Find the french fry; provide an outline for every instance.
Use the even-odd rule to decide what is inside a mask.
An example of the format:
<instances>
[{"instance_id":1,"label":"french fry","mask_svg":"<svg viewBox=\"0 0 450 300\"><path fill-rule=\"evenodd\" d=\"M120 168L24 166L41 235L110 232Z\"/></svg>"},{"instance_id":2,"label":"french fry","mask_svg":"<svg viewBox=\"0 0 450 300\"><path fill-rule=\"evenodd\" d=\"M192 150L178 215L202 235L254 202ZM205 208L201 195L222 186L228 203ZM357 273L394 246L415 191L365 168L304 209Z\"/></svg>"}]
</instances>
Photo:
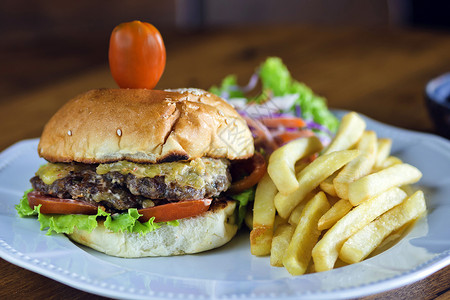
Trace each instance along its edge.
<instances>
[{"instance_id":1,"label":"french fry","mask_svg":"<svg viewBox=\"0 0 450 300\"><path fill-rule=\"evenodd\" d=\"M303 210L307 202L311 199L317 194L313 191L305 196L305 200L298 204L293 210L290 215L288 220L289 224L296 226L297 225L299 221Z\"/></svg>"},{"instance_id":2,"label":"french fry","mask_svg":"<svg viewBox=\"0 0 450 300\"><path fill-rule=\"evenodd\" d=\"M302 160L301 161L297 161L297 163L296 163L294 168L295 170L295 174L299 173L302 170L311 162Z\"/></svg>"},{"instance_id":3,"label":"french fry","mask_svg":"<svg viewBox=\"0 0 450 300\"><path fill-rule=\"evenodd\" d=\"M275 231L277 227L288 223L288 220L282 218L278 215L275 215L274 227L274 231Z\"/></svg>"},{"instance_id":4,"label":"french fry","mask_svg":"<svg viewBox=\"0 0 450 300\"><path fill-rule=\"evenodd\" d=\"M367 130L366 132L365 130L361 138L358 142L356 148L360 150L362 153L366 153L373 156L374 160L377 154L377 146L378 148L377 140L377 136L375 132L376 131Z\"/></svg>"},{"instance_id":5,"label":"french fry","mask_svg":"<svg viewBox=\"0 0 450 300\"><path fill-rule=\"evenodd\" d=\"M379 138L377 144L377 154L375 162L375 168L379 168L384 161L390 154L392 146L392 140L388 138Z\"/></svg>"},{"instance_id":6,"label":"french fry","mask_svg":"<svg viewBox=\"0 0 450 300\"><path fill-rule=\"evenodd\" d=\"M328 200L323 192L319 192L310 200L306 204L301 215L299 222L295 229L294 233L284 256L283 259L283 264L290 274L295 275L301 275L305 273L311 259L311 252L319 237L321 232L317 227L318 220L329 208Z\"/></svg>"},{"instance_id":7,"label":"french fry","mask_svg":"<svg viewBox=\"0 0 450 300\"><path fill-rule=\"evenodd\" d=\"M300 219L302 213L307 201L303 201L297 205L291 213L288 220L288 223L294 226L296 226L298 223Z\"/></svg>"},{"instance_id":8,"label":"french fry","mask_svg":"<svg viewBox=\"0 0 450 300\"><path fill-rule=\"evenodd\" d=\"M304 200L305 196L319 185L322 181L353 159L359 154L359 150L342 150L344 151L339 151L320 156L312 162L299 173L297 175L297 179L299 183L299 188L290 194L277 193L274 200L275 206L280 216L284 218L287 218L295 207Z\"/></svg>"},{"instance_id":9,"label":"french fry","mask_svg":"<svg viewBox=\"0 0 450 300\"><path fill-rule=\"evenodd\" d=\"M279 225L275 231L272 241L270 256L270 263L272 266L281 267L283 266L282 260L286 250L290 242L295 229L295 226L286 223Z\"/></svg>"},{"instance_id":10,"label":"french fry","mask_svg":"<svg viewBox=\"0 0 450 300\"><path fill-rule=\"evenodd\" d=\"M409 196L413 195L417 190L418 189L416 189L411 185L404 185L400 187L404 192L405 190L405 193Z\"/></svg>"},{"instance_id":11,"label":"french fry","mask_svg":"<svg viewBox=\"0 0 450 300\"><path fill-rule=\"evenodd\" d=\"M334 138L328 147L324 150L323 154L328 154L335 151L345 150L349 149L356 144L362 135L366 127L365 121L355 112L351 112L342 117L341 123L337 132Z\"/></svg>"},{"instance_id":12,"label":"french fry","mask_svg":"<svg viewBox=\"0 0 450 300\"><path fill-rule=\"evenodd\" d=\"M330 206L332 206L340 200L341 200L340 198L331 196L327 196Z\"/></svg>"},{"instance_id":13,"label":"french fry","mask_svg":"<svg viewBox=\"0 0 450 300\"><path fill-rule=\"evenodd\" d=\"M347 199L349 198L348 191L348 187L350 183L370 173L373 167L374 166L377 148L377 139L376 135L374 131L365 131L358 143L357 148L361 151L360 155L351 161L338 173L333 181L334 188L336 193L340 198Z\"/></svg>"},{"instance_id":14,"label":"french fry","mask_svg":"<svg viewBox=\"0 0 450 300\"><path fill-rule=\"evenodd\" d=\"M319 187L325 192L329 195L335 197L337 196L336 191L334 186L333 181L336 177L339 172L339 170L338 170L328 177L322 182L320 183Z\"/></svg>"},{"instance_id":15,"label":"french fry","mask_svg":"<svg viewBox=\"0 0 450 300\"><path fill-rule=\"evenodd\" d=\"M255 196L253 211L253 228L250 233L250 240L251 254L260 256L267 255L271 252L270 251L272 239L275 216L274 198L278 190L268 174L266 173L257 186Z\"/></svg>"},{"instance_id":16,"label":"french fry","mask_svg":"<svg viewBox=\"0 0 450 300\"><path fill-rule=\"evenodd\" d=\"M367 175L349 184L348 194L350 203L355 206L368 199L375 196L388 189L395 186L400 186L417 182L422 177L422 173L417 168L404 163L391 166L378 172Z\"/></svg>"},{"instance_id":17,"label":"french fry","mask_svg":"<svg viewBox=\"0 0 450 300\"><path fill-rule=\"evenodd\" d=\"M308 267L305 273L306 274L315 273L315 269L314 264L312 260L311 259Z\"/></svg>"},{"instance_id":18,"label":"french fry","mask_svg":"<svg viewBox=\"0 0 450 300\"><path fill-rule=\"evenodd\" d=\"M393 156L388 156L382 163L377 166L374 166L374 171L376 172L394 165L403 163L402 160L397 157Z\"/></svg>"},{"instance_id":19,"label":"french fry","mask_svg":"<svg viewBox=\"0 0 450 300\"><path fill-rule=\"evenodd\" d=\"M297 139L279 148L272 153L269 159L268 168L268 172L279 191L283 193L290 193L298 188L298 183L295 171L295 165L297 161L321 150L322 148L322 144L318 138L314 136L306 138Z\"/></svg>"},{"instance_id":20,"label":"french fry","mask_svg":"<svg viewBox=\"0 0 450 300\"><path fill-rule=\"evenodd\" d=\"M400 239L405 233L409 227L415 221L408 223L396 230L385 238L376 249L369 254L369 256L371 256L379 254L383 252L395 243L399 241Z\"/></svg>"},{"instance_id":21,"label":"french fry","mask_svg":"<svg viewBox=\"0 0 450 300\"><path fill-rule=\"evenodd\" d=\"M318 224L318 229L321 230L329 229L330 228L338 221L350 211L353 207L349 201L345 199L342 199L337 202L319 219Z\"/></svg>"},{"instance_id":22,"label":"french fry","mask_svg":"<svg viewBox=\"0 0 450 300\"><path fill-rule=\"evenodd\" d=\"M336 177L333 181L333 185L336 193L338 197L345 199L349 199L349 184L362 177L370 173L371 168L372 170L373 162L365 154L361 154L353 160L348 163L343 169Z\"/></svg>"},{"instance_id":23,"label":"french fry","mask_svg":"<svg viewBox=\"0 0 450 300\"><path fill-rule=\"evenodd\" d=\"M420 217L426 210L426 206L423 191L418 191L402 203L388 211L353 235L344 243L340 251L339 257L344 261L348 263L354 263L362 261L365 258L376 248L380 245L383 240L390 234L404 225Z\"/></svg>"},{"instance_id":24,"label":"french fry","mask_svg":"<svg viewBox=\"0 0 450 300\"><path fill-rule=\"evenodd\" d=\"M316 271L320 272L330 270L333 268L338 257L340 249L346 240L355 233L379 216L393 207L401 203L406 198L406 193L399 188L394 187L381 194L362 203L353 209L328 230L315 246L312 251L312 255L314 262Z\"/></svg>"},{"instance_id":25,"label":"french fry","mask_svg":"<svg viewBox=\"0 0 450 300\"><path fill-rule=\"evenodd\" d=\"M353 111L343 117L336 136L317 158L311 162L311 156L322 147L316 138L303 139L292 142L275 151L269 159L268 173L258 185L257 189L250 242L252 255L266 255L270 253L270 265L279 267L284 266L293 275L324 271L363 260L369 255L375 255L385 250L393 240L399 239L413 220L426 210L423 192L414 192L414 188L410 185L418 181L422 175L415 167L404 163L398 158L391 155L392 140L388 138L377 138L376 133L365 129L366 125L363 119ZM327 231L321 236L323 230Z\"/></svg>"}]
</instances>

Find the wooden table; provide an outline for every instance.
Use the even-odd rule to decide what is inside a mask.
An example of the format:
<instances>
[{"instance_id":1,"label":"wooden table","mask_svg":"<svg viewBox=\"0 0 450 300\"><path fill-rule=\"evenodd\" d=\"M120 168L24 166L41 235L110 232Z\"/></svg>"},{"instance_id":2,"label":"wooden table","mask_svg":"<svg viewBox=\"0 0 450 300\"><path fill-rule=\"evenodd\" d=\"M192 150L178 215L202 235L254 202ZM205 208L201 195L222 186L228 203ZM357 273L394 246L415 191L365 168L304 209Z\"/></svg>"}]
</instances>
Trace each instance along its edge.
<instances>
[{"instance_id":1,"label":"wooden table","mask_svg":"<svg viewBox=\"0 0 450 300\"><path fill-rule=\"evenodd\" d=\"M168 55L166 70L159 84L159 88L191 86L205 88L218 83L226 75L232 73L238 75L241 84L245 84L255 68L268 56L279 56L284 60L295 78L308 84L313 90L327 98L330 107L358 111L382 122L404 128L432 133L433 129L426 111L423 100L424 86L429 79L450 70L450 35L445 33L418 31L354 29L349 28L337 29L296 27L221 29L185 34L170 33L165 36ZM103 61L80 68L80 58L65 57L63 52L53 60L34 55L32 60L25 60L32 66L22 66L24 58L8 52L8 68L23 68L25 81L34 88L28 89L20 83L21 77L3 83L0 90L3 96L0 100L0 151L20 140L39 136L44 124L61 105L77 94L97 87L115 87L106 65L106 45L100 42L98 47L105 47ZM102 298L69 287L42 276L0 260L0 298L54 298L97 299ZM363 298L368 299L388 298L445 299L450 298L450 266L420 281L392 291ZM64 71L75 69L77 73L61 75ZM7 72L4 77L9 80Z\"/></svg>"}]
</instances>

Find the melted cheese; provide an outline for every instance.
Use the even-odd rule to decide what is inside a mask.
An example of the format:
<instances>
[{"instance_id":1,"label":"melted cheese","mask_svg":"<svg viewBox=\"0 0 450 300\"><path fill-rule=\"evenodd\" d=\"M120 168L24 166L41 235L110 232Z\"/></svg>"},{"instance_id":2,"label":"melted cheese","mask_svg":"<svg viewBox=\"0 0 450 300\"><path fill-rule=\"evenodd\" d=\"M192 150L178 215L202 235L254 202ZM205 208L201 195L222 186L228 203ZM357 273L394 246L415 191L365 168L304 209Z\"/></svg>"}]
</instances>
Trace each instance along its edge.
<instances>
[{"instance_id":1,"label":"melted cheese","mask_svg":"<svg viewBox=\"0 0 450 300\"><path fill-rule=\"evenodd\" d=\"M66 177L72 171L77 171L82 169L79 165L75 165L63 163L47 163L49 164L42 165L35 174L46 184L49 185L53 183L56 180Z\"/></svg>"},{"instance_id":2,"label":"melted cheese","mask_svg":"<svg viewBox=\"0 0 450 300\"><path fill-rule=\"evenodd\" d=\"M140 164L127 161L123 161L107 164L100 164L97 168L97 174L104 174L115 171L124 174L132 174L138 177L147 177L152 178L158 176L165 176L165 183L175 182L182 186L190 186L199 189L205 186L205 182L212 180L211 175L223 172L225 175L228 166L226 160L206 158L199 158L191 161L186 161L172 162L157 164Z\"/></svg>"},{"instance_id":3,"label":"melted cheese","mask_svg":"<svg viewBox=\"0 0 450 300\"><path fill-rule=\"evenodd\" d=\"M171 182L175 182L181 186L190 186L199 189L203 188L206 183L213 180L212 175L223 174L225 177L227 173L228 161L221 159L203 158L199 158L191 161L186 161L172 162L157 164L142 164L125 161L121 161L105 164L99 164L96 169L96 174L103 175L109 172L119 172L124 175L128 174L132 174L138 177L144 177L153 178L157 176L164 176L167 186ZM45 184L50 185L56 180L66 177L72 172L80 171L89 166L81 164L49 163L40 167L36 174Z\"/></svg>"}]
</instances>

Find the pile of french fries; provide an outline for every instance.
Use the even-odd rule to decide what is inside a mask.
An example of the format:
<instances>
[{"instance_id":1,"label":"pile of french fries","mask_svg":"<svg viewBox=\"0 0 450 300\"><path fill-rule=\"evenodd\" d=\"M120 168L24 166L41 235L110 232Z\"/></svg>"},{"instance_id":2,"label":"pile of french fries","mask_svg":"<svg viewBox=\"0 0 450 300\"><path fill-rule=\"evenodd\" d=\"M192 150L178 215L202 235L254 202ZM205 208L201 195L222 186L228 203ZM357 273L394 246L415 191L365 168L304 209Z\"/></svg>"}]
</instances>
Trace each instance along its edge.
<instances>
[{"instance_id":1,"label":"pile of french fries","mask_svg":"<svg viewBox=\"0 0 450 300\"><path fill-rule=\"evenodd\" d=\"M384 138L378 138L375 132L367 130L365 122L357 113L351 112L344 116L334 139L325 150L317 137L302 138L291 142L273 152L269 159L267 175L257 185L253 213L252 228L250 236L251 254L259 256L270 255L270 263L274 266L284 266L292 276L330 270L337 266L360 262L368 256L388 238L408 226L426 212L424 194L420 190L412 193L410 185L420 180L422 174L418 169L390 155L392 140ZM318 158L311 159L318 152Z\"/></svg>"}]
</instances>

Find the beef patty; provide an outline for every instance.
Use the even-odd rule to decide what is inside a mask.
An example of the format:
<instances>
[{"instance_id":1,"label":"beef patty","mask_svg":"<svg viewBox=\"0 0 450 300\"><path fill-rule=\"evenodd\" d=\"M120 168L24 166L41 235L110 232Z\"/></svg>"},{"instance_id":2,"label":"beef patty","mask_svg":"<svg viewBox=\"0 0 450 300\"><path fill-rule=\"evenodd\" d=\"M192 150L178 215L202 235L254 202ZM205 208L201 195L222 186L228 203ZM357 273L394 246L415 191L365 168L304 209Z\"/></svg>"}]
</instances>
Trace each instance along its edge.
<instances>
[{"instance_id":1,"label":"beef patty","mask_svg":"<svg viewBox=\"0 0 450 300\"><path fill-rule=\"evenodd\" d=\"M190 186L176 176L158 176L150 177L140 176L130 173L122 173L114 170L101 175L96 172L96 165L79 165L61 178L55 180L47 185L38 174L30 180L34 189L46 195L61 198L80 200L105 207L110 212L125 210L129 208L139 208L164 204L170 202L182 200L190 200L217 197L222 192L227 190L231 183L231 177L227 164L221 165L215 170L206 168L207 172L198 172L196 180L202 183L195 186Z\"/></svg>"}]
</instances>

